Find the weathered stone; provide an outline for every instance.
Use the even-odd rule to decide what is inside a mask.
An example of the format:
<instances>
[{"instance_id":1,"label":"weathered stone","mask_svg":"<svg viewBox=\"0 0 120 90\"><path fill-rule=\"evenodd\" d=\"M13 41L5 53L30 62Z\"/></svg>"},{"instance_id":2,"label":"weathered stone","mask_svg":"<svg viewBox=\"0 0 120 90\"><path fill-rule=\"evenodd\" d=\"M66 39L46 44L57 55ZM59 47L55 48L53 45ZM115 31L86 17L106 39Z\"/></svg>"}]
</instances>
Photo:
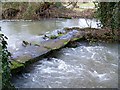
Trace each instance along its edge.
<instances>
[{"instance_id":1,"label":"weathered stone","mask_svg":"<svg viewBox=\"0 0 120 90\"><path fill-rule=\"evenodd\" d=\"M37 57L50 51L49 49L39 46L30 45L32 46L27 46L27 47L17 51L18 52L14 52L16 53L12 55L13 59L16 61L20 62L21 63L25 63L31 59Z\"/></svg>"},{"instance_id":2,"label":"weathered stone","mask_svg":"<svg viewBox=\"0 0 120 90\"><path fill-rule=\"evenodd\" d=\"M14 60L17 61L20 63L24 63L28 61L28 60L32 58L32 56L27 54L25 56L25 54L21 56L20 56Z\"/></svg>"},{"instance_id":3,"label":"weathered stone","mask_svg":"<svg viewBox=\"0 0 120 90\"><path fill-rule=\"evenodd\" d=\"M44 47L52 50L61 48L62 47L68 43L70 41L67 39L53 39L55 40L50 40L43 42L42 43L43 48Z\"/></svg>"}]
</instances>

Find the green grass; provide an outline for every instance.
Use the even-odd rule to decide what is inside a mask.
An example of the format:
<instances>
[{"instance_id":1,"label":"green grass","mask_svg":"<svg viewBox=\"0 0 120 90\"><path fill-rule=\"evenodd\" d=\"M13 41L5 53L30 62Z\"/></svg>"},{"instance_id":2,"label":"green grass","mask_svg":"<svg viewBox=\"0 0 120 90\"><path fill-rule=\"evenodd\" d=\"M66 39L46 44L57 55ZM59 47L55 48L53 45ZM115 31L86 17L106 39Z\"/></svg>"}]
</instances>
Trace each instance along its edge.
<instances>
[{"instance_id":1,"label":"green grass","mask_svg":"<svg viewBox=\"0 0 120 90\"><path fill-rule=\"evenodd\" d=\"M78 3L77 5L80 7L94 7L94 3L90 2L88 3Z\"/></svg>"},{"instance_id":2,"label":"green grass","mask_svg":"<svg viewBox=\"0 0 120 90\"><path fill-rule=\"evenodd\" d=\"M94 3L91 2L87 3L80 3L80 1L77 5L80 7L78 8L74 8L75 11L84 11L86 8L83 7L89 7L87 8L92 7L96 6L94 4Z\"/></svg>"}]
</instances>

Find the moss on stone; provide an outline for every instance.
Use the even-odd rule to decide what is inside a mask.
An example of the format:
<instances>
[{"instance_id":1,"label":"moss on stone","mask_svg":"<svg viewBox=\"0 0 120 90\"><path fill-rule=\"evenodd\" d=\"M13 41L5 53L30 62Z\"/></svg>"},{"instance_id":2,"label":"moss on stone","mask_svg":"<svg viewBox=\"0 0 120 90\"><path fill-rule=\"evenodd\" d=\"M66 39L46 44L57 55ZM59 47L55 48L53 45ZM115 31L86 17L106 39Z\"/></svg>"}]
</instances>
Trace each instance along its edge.
<instances>
[{"instance_id":1,"label":"moss on stone","mask_svg":"<svg viewBox=\"0 0 120 90\"><path fill-rule=\"evenodd\" d=\"M65 34L58 34L58 37L60 37L64 35Z\"/></svg>"},{"instance_id":2,"label":"moss on stone","mask_svg":"<svg viewBox=\"0 0 120 90\"><path fill-rule=\"evenodd\" d=\"M69 41L65 41L67 42L64 42L64 45L68 44Z\"/></svg>"},{"instance_id":3,"label":"moss on stone","mask_svg":"<svg viewBox=\"0 0 120 90\"><path fill-rule=\"evenodd\" d=\"M76 41L81 38L73 38L72 41Z\"/></svg>"},{"instance_id":4,"label":"moss on stone","mask_svg":"<svg viewBox=\"0 0 120 90\"><path fill-rule=\"evenodd\" d=\"M53 39L55 39L59 37L55 35L52 35L48 38Z\"/></svg>"},{"instance_id":5,"label":"moss on stone","mask_svg":"<svg viewBox=\"0 0 120 90\"><path fill-rule=\"evenodd\" d=\"M20 63L16 61L12 61L10 67L11 70L21 67L24 67L24 64Z\"/></svg>"}]
</instances>

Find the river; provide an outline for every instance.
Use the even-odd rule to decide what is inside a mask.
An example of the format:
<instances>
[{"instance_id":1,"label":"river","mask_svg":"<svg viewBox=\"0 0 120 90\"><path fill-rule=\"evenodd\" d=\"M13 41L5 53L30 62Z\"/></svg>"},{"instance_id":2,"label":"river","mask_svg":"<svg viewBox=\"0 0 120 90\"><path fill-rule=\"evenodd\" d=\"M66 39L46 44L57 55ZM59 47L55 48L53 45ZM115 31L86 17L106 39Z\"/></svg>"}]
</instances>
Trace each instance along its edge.
<instances>
[{"instance_id":1,"label":"river","mask_svg":"<svg viewBox=\"0 0 120 90\"><path fill-rule=\"evenodd\" d=\"M17 75L12 77L12 82L16 87L21 88L117 88L118 86L118 44L116 43L99 43L94 45L90 45L86 42L79 42L79 46L75 48L69 48L67 47L60 50L45 58L31 65L24 70L22 74ZM20 43L24 40L32 41L36 40L41 41L40 36L45 33L48 33L54 30L59 29L66 27L71 27L76 26L83 27L87 27L86 21L85 19L60 19L56 20L52 19L54 20L33 21L15 21L11 22L5 21L1 23L2 28L2 32L9 38L8 41L8 49L12 52L13 52L20 47ZM92 24L91 26L95 28L97 28L97 24L96 24L95 20L86 20L89 21L87 22Z\"/></svg>"},{"instance_id":2,"label":"river","mask_svg":"<svg viewBox=\"0 0 120 90\"><path fill-rule=\"evenodd\" d=\"M40 21L5 21L7 20L3 21L0 22L0 26L2 27L2 31L8 38L8 49L12 52L13 52L17 49L21 47L20 46L23 40L25 40L31 42L38 41L38 43L41 39L40 36L46 33L50 33L50 32L55 30L57 29L61 29L65 27L88 27L88 25L93 26L91 27L97 28L96 20L94 19L90 20L92 19L86 19L80 18L82 19L50 19L44 20L44 19Z\"/></svg>"}]
</instances>

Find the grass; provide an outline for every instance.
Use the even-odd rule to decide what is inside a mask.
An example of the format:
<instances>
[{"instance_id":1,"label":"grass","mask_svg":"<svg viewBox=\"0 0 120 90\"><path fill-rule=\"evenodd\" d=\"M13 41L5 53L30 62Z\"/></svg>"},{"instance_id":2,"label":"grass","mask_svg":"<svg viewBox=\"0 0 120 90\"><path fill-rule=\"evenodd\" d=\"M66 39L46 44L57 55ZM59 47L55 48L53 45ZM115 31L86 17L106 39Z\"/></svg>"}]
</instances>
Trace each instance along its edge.
<instances>
[{"instance_id":1,"label":"grass","mask_svg":"<svg viewBox=\"0 0 120 90\"><path fill-rule=\"evenodd\" d=\"M77 5L79 6L79 8L75 8L72 10L79 11L84 11L87 7L87 9L91 7L94 7L95 6L94 3L90 2L86 3L80 3L80 1Z\"/></svg>"},{"instance_id":2,"label":"grass","mask_svg":"<svg viewBox=\"0 0 120 90\"><path fill-rule=\"evenodd\" d=\"M90 2L88 3L78 3L78 6L81 7L94 7L94 3Z\"/></svg>"}]
</instances>

